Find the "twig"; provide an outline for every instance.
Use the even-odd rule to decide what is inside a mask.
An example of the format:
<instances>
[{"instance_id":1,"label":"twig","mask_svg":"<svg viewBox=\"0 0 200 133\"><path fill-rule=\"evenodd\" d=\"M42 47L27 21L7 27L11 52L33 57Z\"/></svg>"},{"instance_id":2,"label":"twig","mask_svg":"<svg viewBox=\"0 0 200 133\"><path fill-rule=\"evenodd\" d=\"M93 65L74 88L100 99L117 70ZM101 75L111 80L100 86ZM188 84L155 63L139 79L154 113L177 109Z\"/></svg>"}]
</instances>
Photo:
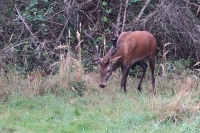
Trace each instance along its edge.
<instances>
[{"instance_id":1,"label":"twig","mask_svg":"<svg viewBox=\"0 0 200 133\"><path fill-rule=\"evenodd\" d=\"M138 15L136 19L136 22L138 22L144 12L144 11L151 1L152 0L147 0L145 4Z\"/></svg>"},{"instance_id":2,"label":"twig","mask_svg":"<svg viewBox=\"0 0 200 133\"><path fill-rule=\"evenodd\" d=\"M164 43L163 52L162 62L165 64L166 62L166 56L170 50L166 51L166 46L171 45L171 43L167 43L165 45Z\"/></svg>"},{"instance_id":3,"label":"twig","mask_svg":"<svg viewBox=\"0 0 200 133\"><path fill-rule=\"evenodd\" d=\"M122 3L121 1L120 6L119 13L118 14L116 27L115 32L116 35L114 36L118 37L119 35L119 33L120 21L122 9Z\"/></svg>"},{"instance_id":4,"label":"twig","mask_svg":"<svg viewBox=\"0 0 200 133\"><path fill-rule=\"evenodd\" d=\"M26 39L18 43L14 43L7 46L0 51L0 56L5 55L6 55L6 56L10 54L10 53L9 49L10 50L13 48L23 45L27 40Z\"/></svg>"},{"instance_id":5,"label":"twig","mask_svg":"<svg viewBox=\"0 0 200 133\"><path fill-rule=\"evenodd\" d=\"M65 9L63 9L63 10L58 12L46 19L46 21L47 21L57 15L65 11Z\"/></svg>"},{"instance_id":6,"label":"twig","mask_svg":"<svg viewBox=\"0 0 200 133\"><path fill-rule=\"evenodd\" d=\"M170 106L172 106L172 109L170 110L169 111L165 117L165 118L160 121L161 122L166 122L167 120L171 120L175 122L176 122L176 119L183 121L181 120L183 119L176 114L178 106L179 106L182 99L188 95L189 94L183 93L185 92L180 92L178 95L177 93L176 100L175 100L171 103L173 104L168 107L170 108Z\"/></svg>"},{"instance_id":7,"label":"twig","mask_svg":"<svg viewBox=\"0 0 200 133\"><path fill-rule=\"evenodd\" d=\"M183 2L185 2L191 5L193 5L199 7L200 5L193 3L192 3L187 0L183 0Z\"/></svg>"},{"instance_id":8,"label":"twig","mask_svg":"<svg viewBox=\"0 0 200 133\"><path fill-rule=\"evenodd\" d=\"M33 38L39 42L41 44L43 43L41 42L40 42L38 38L34 35L25 21L21 15L18 9L16 3L14 6L19 16L19 20L20 18L21 20L27 29L33 37Z\"/></svg>"},{"instance_id":9,"label":"twig","mask_svg":"<svg viewBox=\"0 0 200 133\"><path fill-rule=\"evenodd\" d=\"M48 29L51 36L55 39L56 39L56 36L49 27L50 26L46 25L47 29Z\"/></svg>"},{"instance_id":10,"label":"twig","mask_svg":"<svg viewBox=\"0 0 200 133\"><path fill-rule=\"evenodd\" d=\"M200 65L200 62L197 62L197 63L193 65L193 67L196 66Z\"/></svg>"},{"instance_id":11,"label":"twig","mask_svg":"<svg viewBox=\"0 0 200 133\"><path fill-rule=\"evenodd\" d=\"M122 26L122 30L121 30L123 33L125 24L126 19L127 9L129 0L126 0L126 3L124 13L123 21Z\"/></svg>"},{"instance_id":12,"label":"twig","mask_svg":"<svg viewBox=\"0 0 200 133\"><path fill-rule=\"evenodd\" d=\"M163 2L156 8L158 9L156 9L148 15L142 20L144 21L140 23L146 23L154 16L161 10L159 9L162 9L165 1L161 1Z\"/></svg>"},{"instance_id":13,"label":"twig","mask_svg":"<svg viewBox=\"0 0 200 133\"><path fill-rule=\"evenodd\" d=\"M46 21L46 22L56 25L63 27L64 25L60 23L51 21Z\"/></svg>"},{"instance_id":14,"label":"twig","mask_svg":"<svg viewBox=\"0 0 200 133\"><path fill-rule=\"evenodd\" d=\"M59 36L56 41L57 45L58 44L62 36L67 25L69 20L69 16L66 20L66 22Z\"/></svg>"}]
</instances>

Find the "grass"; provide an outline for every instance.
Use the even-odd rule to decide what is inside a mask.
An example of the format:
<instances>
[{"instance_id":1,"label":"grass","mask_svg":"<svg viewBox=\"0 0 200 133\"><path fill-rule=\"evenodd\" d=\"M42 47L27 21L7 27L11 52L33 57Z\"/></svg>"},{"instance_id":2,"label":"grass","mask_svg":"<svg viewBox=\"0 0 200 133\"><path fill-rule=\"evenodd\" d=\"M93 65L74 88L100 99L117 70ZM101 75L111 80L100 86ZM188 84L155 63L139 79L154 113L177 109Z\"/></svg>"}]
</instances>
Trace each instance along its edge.
<instances>
[{"instance_id":1,"label":"grass","mask_svg":"<svg viewBox=\"0 0 200 133\"><path fill-rule=\"evenodd\" d=\"M53 95L46 95L48 96L29 98L31 99L23 98L10 99L7 103L2 105L0 110L1 114L1 121L0 126L1 132L35 132L39 133L52 132L66 132L72 133L87 132L118 132L122 133L131 132L160 132L160 131L168 133L169 132L199 132L200 120L199 114L191 114L182 121L175 123L169 120L163 123L159 120L163 117L155 111L152 106L152 103L155 103L155 99L149 101L143 96L137 96L133 98L132 95L116 94L116 96L111 96L103 93L106 92L102 92L99 94L93 94L91 98L85 97L81 97L73 99L68 99L67 96L58 97Z\"/></svg>"},{"instance_id":2,"label":"grass","mask_svg":"<svg viewBox=\"0 0 200 133\"><path fill-rule=\"evenodd\" d=\"M138 81L137 79L129 78L128 85L128 92L125 94L119 90L119 79L117 74L109 81L107 88L102 90L98 88L96 79L98 76L93 73L95 75L84 75L85 80L84 82L87 88L87 89L82 96L77 95L74 91L69 89L60 94L48 92L42 95L32 95L28 98L27 95L16 95L16 93L10 93L4 102L2 101L0 105L0 132L10 133L14 132L18 133L52 133L56 132L61 133L127 133L127 132L134 133L145 133L143 132L152 133L195 133L200 132L200 110L199 95L200 93L199 82L189 76L184 77L180 75L172 79L157 76L157 82L158 96L154 97L153 98L149 81L148 74L143 84L144 91L139 95L135 89L137 84L133 84L133 81ZM24 83L18 78L21 83L17 83L22 86ZM12 82L7 85L12 85Z\"/></svg>"}]
</instances>

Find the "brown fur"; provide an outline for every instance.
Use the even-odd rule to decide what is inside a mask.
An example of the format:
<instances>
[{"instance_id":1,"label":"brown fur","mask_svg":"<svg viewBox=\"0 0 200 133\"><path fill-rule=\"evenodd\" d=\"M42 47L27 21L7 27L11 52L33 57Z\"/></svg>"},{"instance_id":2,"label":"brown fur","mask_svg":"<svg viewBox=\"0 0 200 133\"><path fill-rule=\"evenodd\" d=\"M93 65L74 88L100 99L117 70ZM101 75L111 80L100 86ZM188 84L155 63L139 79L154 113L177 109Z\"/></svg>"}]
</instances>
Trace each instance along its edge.
<instances>
[{"instance_id":1,"label":"brown fur","mask_svg":"<svg viewBox=\"0 0 200 133\"><path fill-rule=\"evenodd\" d=\"M121 33L118 39L116 46L116 51L113 55L113 47L109 50L103 59L100 59L100 74L101 80L100 87L104 88L106 85L106 83L109 78L112 74L112 72L116 70L117 68L121 67L122 71L122 77L120 85L121 89L123 88L126 93L126 84L128 73L130 69L134 69L134 67L136 64L140 66L142 68L143 72L142 76L138 85L138 90L141 91L141 84L143 80L145 73L146 73L147 65L144 61L149 61L150 71L151 69L152 82L152 86L154 95L156 94L155 85L154 71L155 67L155 62L156 48L157 46L155 37L150 33L146 31L137 31L133 32L125 32Z\"/></svg>"},{"instance_id":2,"label":"brown fur","mask_svg":"<svg viewBox=\"0 0 200 133\"><path fill-rule=\"evenodd\" d=\"M113 56L113 58L123 55L119 61L117 62L124 65L131 64L131 61L134 59L135 60L132 64L138 61L139 60L144 60L150 58L148 57L154 58L156 53L156 48L157 46L155 37L150 33L146 31L137 31L133 32L122 32L121 35L120 35L116 45L117 51Z\"/></svg>"}]
</instances>

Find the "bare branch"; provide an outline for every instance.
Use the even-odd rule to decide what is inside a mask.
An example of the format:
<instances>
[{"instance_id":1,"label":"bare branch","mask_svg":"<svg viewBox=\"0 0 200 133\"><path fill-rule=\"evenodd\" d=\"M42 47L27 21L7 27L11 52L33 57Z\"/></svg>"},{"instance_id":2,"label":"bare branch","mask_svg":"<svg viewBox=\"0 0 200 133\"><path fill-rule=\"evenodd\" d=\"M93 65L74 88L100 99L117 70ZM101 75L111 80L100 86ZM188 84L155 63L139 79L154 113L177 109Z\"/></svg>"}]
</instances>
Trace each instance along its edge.
<instances>
[{"instance_id":1,"label":"bare branch","mask_svg":"<svg viewBox=\"0 0 200 133\"><path fill-rule=\"evenodd\" d=\"M121 33L122 31L123 33L125 24L126 19L127 9L129 0L126 0L125 7L123 20Z\"/></svg>"},{"instance_id":2,"label":"bare branch","mask_svg":"<svg viewBox=\"0 0 200 133\"><path fill-rule=\"evenodd\" d=\"M94 39L91 34L92 33L88 34L85 32L84 32L86 36L92 40L92 50L85 49L88 51L94 54L95 61L96 59L98 62L99 63L101 59L100 58L98 51L97 53L97 48L96 48Z\"/></svg>"},{"instance_id":3,"label":"bare branch","mask_svg":"<svg viewBox=\"0 0 200 133\"><path fill-rule=\"evenodd\" d=\"M122 10L122 1L120 4L120 7L117 19L117 23L115 27L115 36L118 37L119 35L119 34L120 21Z\"/></svg>"},{"instance_id":4,"label":"bare branch","mask_svg":"<svg viewBox=\"0 0 200 133\"><path fill-rule=\"evenodd\" d=\"M136 22L138 22L144 12L144 11L151 1L152 0L147 0L145 4L138 15L136 19Z\"/></svg>"},{"instance_id":5,"label":"bare branch","mask_svg":"<svg viewBox=\"0 0 200 133\"><path fill-rule=\"evenodd\" d=\"M35 39L41 44L43 43L41 42L40 42L38 38L33 34L28 25L23 18L20 13L16 5L17 4L14 5L17 12L19 16L19 18L23 23L27 29L33 37Z\"/></svg>"},{"instance_id":6,"label":"bare branch","mask_svg":"<svg viewBox=\"0 0 200 133\"><path fill-rule=\"evenodd\" d=\"M57 45L58 44L61 38L66 27L68 23L69 19L69 16L66 20L66 22L59 36L56 41Z\"/></svg>"}]
</instances>

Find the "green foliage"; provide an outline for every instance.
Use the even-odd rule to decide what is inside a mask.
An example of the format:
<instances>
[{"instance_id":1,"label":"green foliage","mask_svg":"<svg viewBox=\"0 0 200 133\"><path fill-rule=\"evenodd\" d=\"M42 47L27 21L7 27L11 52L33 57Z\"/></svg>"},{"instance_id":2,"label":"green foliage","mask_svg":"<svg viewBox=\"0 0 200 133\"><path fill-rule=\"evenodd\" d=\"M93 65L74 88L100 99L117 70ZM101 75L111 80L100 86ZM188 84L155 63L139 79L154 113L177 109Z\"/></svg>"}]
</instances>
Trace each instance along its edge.
<instances>
[{"instance_id":1,"label":"green foliage","mask_svg":"<svg viewBox=\"0 0 200 133\"><path fill-rule=\"evenodd\" d=\"M129 3L128 4L130 5L134 3L135 4L144 0L129 0Z\"/></svg>"},{"instance_id":2,"label":"green foliage","mask_svg":"<svg viewBox=\"0 0 200 133\"><path fill-rule=\"evenodd\" d=\"M137 76L136 77L140 75L142 71L142 70L137 64L133 70L131 69L130 68L129 75L133 76Z\"/></svg>"},{"instance_id":3,"label":"green foliage","mask_svg":"<svg viewBox=\"0 0 200 133\"><path fill-rule=\"evenodd\" d=\"M103 24L102 27L103 25L103 29L106 29L103 31L107 34L108 33L110 33L110 27L111 27L113 22L112 21L111 16L113 12L112 13L112 9L108 4L108 2L104 1L102 3L102 15L101 19Z\"/></svg>"},{"instance_id":4,"label":"green foliage","mask_svg":"<svg viewBox=\"0 0 200 133\"><path fill-rule=\"evenodd\" d=\"M112 9L106 9L106 13L108 14L112 13Z\"/></svg>"},{"instance_id":5,"label":"green foliage","mask_svg":"<svg viewBox=\"0 0 200 133\"><path fill-rule=\"evenodd\" d=\"M103 22L108 22L108 18L105 16L102 17Z\"/></svg>"},{"instance_id":6,"label":"green foliage","mask_svg":"<svg viewBox=\"0 0 200 133\"><path fill-rule=\"evenodd\" d=\"M107 2L105 1L103 1L102 4L104 7L107 6Z\"/></svg>"},{"instance_id":7,"label":"green foliage","mask_svg":"<svg viewBox=\"0 0 200 133\"><path fill-rule=\"evenodd\" d=\"M142 0L129 0L130 4L131 3L135 2L134 3L141 1Z\"/></svg>"},{"instance_id":8,"label":"green foliage","mask_svg":"<svg viewBox=\"0 0 200 133\"><path fill-rule=\"evenodd\" d=\"M182 59L181 60L171 61L167 61L169 62L165 63L165 68L166 72L174 73L178 74L179 72L179 74L190 66L190 60L186 60Z\"/></svg>"},{"instance_id":9,"label":"green foliage","mask_svg":"<svg viewBox=\"0 0 200 133\"><path fill-rule=\"evenodd\" d=\"M48 0L44 0L40 1L36 0L32 0L25 8L25 10L22 15L26 20L30 22L39 21L45 21L44 15L46 11L46 10L43 6L39 6L42 4L42 5L48 2ZM48 10L51 11L53 10Z\"/></svg>"},{"instance_id":10,"label":"green foliage","mask_svg":"<svg viewBox=\"0 0 200 133\"><path fill-rule=\"evenodd\" d=\"M27 11L34 7L34 6L38 4L38 0L32 0L29 5L24 8L27 10Z\"/></svg>"}]
</instances>

